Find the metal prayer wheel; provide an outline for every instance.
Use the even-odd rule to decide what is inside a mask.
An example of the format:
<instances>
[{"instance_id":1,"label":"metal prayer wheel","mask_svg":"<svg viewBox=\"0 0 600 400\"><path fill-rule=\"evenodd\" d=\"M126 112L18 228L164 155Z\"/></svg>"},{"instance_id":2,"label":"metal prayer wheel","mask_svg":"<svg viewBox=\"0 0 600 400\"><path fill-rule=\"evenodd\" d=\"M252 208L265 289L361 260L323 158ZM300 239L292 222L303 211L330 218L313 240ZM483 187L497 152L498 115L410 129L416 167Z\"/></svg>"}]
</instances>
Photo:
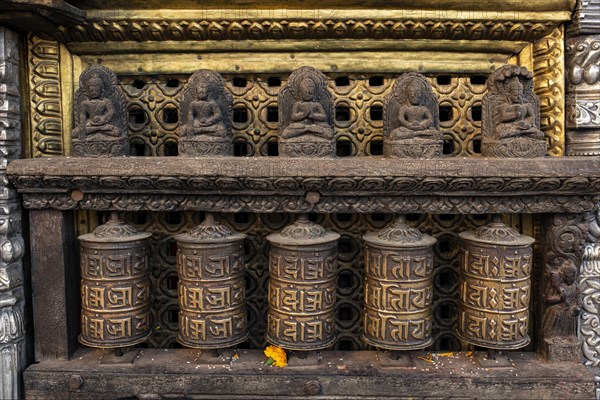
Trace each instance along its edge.
<instances>
[{"instance_id":1,"label":"metal prayer wheel","mask_svg":"<svg viewBox=\"0 0 600 400\"><path fill-rule=\"evenodd\" d=\"M533 252L532 248L533 238L523 235L502 223L500 217L496 217L493 222L474 231L463 232L459 234L461 241L460 292L458 335L464 340L474 345L495 349L516 349L526 346L530 341L528 334L530 291L531 286L530 279Z\"/></svg>"},{"instance_id":2,"label":"metal prayer wheel","mask_svg":"<svg viewBox=\"0 0 600 400\"><path fill-rule=\"evenodd\" d=\"M174 236L178 244L177 256L179 316L179 331L177 337L178 342L187 347L203 349L218 349L236 345L249 338L245 297L245 283L244 270L245 266L243 242L246 235L232 231L227 227L216 222L212 214L207 214L205 221L192 229L187 233Z\"/></svg>"},{"instance_id":3,"label":"metal prayer wheel","mask_svg":"<svg viewBox=\"0 0 600 400\"><path fill-rule=\"evenodd\" d=\"M119 220L117 212L112 212L108 222L96 228L93 232L79 236L81 243L81 297L82 301L81 320L82 329L79 339L80 343L87 346L101 348L114 348L130 346L143 342L151 334L150 317L150 295L149 254L150 246L149 241L150 233L137 232L134 228Z\"/></svg>"},{"instance_id":4,"label":"metal prayer wheel","mask_svg":"<svg viewBox=\"0 0 600 400\"><path fill-rule=\"evenodd\" d=\"M393 350L410 350L428 347L432 341L432 333L433 247L437 241L434 237L424 234L408 225L403 215L398 215L393 223L378 232L363 235L366 246L364 300L364 313L362 339L367 343L379 348Z\"/></svg>"},{"instance_id":5,"label":"metal prayer wheel","mask_svg":"<svg viewBox=\"0 0 600 400\"><path fill-rule=\"evenodd\" d=\"M340 235L309 221L306 215L301 215L295 223L286 227L279 233L270 234L267 238L271 245L269 261L269 304L266 339L270 343L289 350L314 350L326 348L335 342L335 318L337 258L337 241Z\"/></svg>"}]
</instances>

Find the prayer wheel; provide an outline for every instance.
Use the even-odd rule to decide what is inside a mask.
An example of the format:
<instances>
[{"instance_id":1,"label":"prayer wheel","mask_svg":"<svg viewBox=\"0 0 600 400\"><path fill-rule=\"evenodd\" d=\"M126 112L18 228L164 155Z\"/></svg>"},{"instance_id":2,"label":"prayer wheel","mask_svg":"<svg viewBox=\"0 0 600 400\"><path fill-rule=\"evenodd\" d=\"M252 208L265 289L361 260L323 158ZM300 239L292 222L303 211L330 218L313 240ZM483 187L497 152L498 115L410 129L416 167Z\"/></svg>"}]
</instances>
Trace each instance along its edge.
<instances>
[{"instance_id":1,"label":"prayer wheel","mask_svg":"<svg viewBox=\"0 0 600 400\"><path fill-rule=\"evenodd\" d=\"M243 241L247 235L233 232L227 227L216 222L212 214L207 214L205 221L192 229L187 233L174 236L178 245L177 256L179 316L179 331L177 337L178 342L187 347L203 349L216 349L234 346L246 340L248 336L247 316L245 298L245 283L244 270L245 266Z\"/></svg>"},{"instance_id":2,"label":"prayer wheel","mask_svg":"<svg viewBox=\"0 0 600 400\"><path fill-rule=\"evenodd\" d=\"M101 348L116 348L130 346L143 342L151 334L150 317L150 295L149 254L150 246L149 241L150 233L141 233L118 219L118 214L113 212L108 222L96 228L93 232L79 236L81 243L81 297L82 301L81 320L82 329L79 338L80 343L87 346Z\"/></svg>"},{"instance_id":3,"label":"prayer wheel","mask_svg":"<svg viewBox=\"0 0 600 400\"><path fill-rule=\"evenodd\" d=\"M418 230L409 226L403 215L398 215L393 223L378 232L365 234L363 238L366 244L366 257L365 261L366 275L364 291L364 313L362 338L366 343L379 348L393 350L410 350L428 347L432 341L432 300L433 282L432 278L434 253L433 248L437 240L431 236L423 234Z\"/></svg>"},{"instance_id":4,"label":"prayer wheel","mask_svg":"<svg viewBox=\"0 0 600 400\"><path fill-rule=\"evenodd\" d=\"M458 335L464 340L474 345L494 349L516 349L526 346L530 341L528 334L530 292L531 286L530 277L533 252L532 248L533 238L523 235L502 223L500 217L495 217L493 222L474 231L463 232L459 234L461 241L460 292Z\"/></svg>"},{"instance_id":5,"label":"prayer wheel","mask_svg":"<svg viewBox=\"0 0 600 400\"><path fill-rule=\"evenodd\" d=\"M327 348L335 342L335 309L336 297L337 241L340 235L309 221L306 215L302 215L295 223L285 228L279 233L270 234L267 238L271 246L269 261L269 305L266 340L270 343L289 350L314 350Z\"/></svg>"}]
</instances>

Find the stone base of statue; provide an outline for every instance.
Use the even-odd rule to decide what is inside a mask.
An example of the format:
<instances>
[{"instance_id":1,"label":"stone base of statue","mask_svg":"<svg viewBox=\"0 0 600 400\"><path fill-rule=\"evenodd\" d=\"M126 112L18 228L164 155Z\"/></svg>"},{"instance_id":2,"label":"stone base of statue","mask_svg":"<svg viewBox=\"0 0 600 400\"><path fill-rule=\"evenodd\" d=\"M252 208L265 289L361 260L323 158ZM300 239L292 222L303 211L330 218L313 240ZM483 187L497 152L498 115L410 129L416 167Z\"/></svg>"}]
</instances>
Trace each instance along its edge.
<instances>
[{"instance_id":1,"label":"stone base of statue","mask_svg":"<svg viewBox=\"0 0 600 400\"><path fill-rule=\"evenodd\" d=\"M545 139L536 139L521 137L510 138L499 140L486 140L482 142L482 156L487 157L525 158L538 157L542 157L546 155L547 147L547 143Z\"/></svg>"},{"instance_id":2,"label":"stone base of statue","mask_svg":"<svg viewBox=\"0 0 600 400\"><path fill-rule=\"evenodd\" d=\"M332 140L312 137L304 135L299 137L288 139L279 139L279 155L285 157L333 157L335 153L335 147Z\"/></svg>"},{"instance_id":3,"label":"stone base of statue","mask_svg":"<svg viewBox=\"0 0 600 400\"><path fill-rule=\"evenodd\" d=\"M77 157L110 157L129 156L129 147L127 138L110 139L102 138L96 140L92 138L84 140L74 138L72 141L72 156Z\"/></svg>"},{"instance_id":4,"label":"stone base of statue","mask_svg":"<svg viewBox=\"0 0 600 400\"><path fill-rule=\"evenodd\" d=\"M582 356L581 342L574 337L556 337L554 338L547 338L543 340L541 352L545 359L553 362L568 361L581 362Z\"/></svg>"},{"instance_id":5,"label":"stone base of statue","mask_svg":"<svg viewBox=\"0 0 600 400\"><path fill-rule=\"evenodd\" d=\"M181 138L178 143L178 154L181 156L233 156L233 143L228 139L204 135L200 135L202 136L188 137Z\"/></svg>"},{"instance_id":6,"label":"stone base of statue","mask_svg":"<svg viewBox=\"0 0 600 400\"><path fill-rule=\"evenodd\" d=\"M385 140L383 148L384 156L387 158L408 158L429 159L439 157L442 155L443 149L443 140L439 139L415 138L410 139L392 140Z\"/></svg>"}]
</instances>

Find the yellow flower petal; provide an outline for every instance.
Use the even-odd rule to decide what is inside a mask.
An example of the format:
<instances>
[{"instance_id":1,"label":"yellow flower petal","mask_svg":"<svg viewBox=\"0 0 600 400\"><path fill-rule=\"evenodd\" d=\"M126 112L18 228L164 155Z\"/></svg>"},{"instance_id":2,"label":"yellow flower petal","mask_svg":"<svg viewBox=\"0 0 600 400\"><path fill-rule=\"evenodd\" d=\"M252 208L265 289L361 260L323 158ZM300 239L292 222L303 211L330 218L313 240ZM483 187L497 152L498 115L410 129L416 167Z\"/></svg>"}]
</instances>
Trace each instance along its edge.
<instances>
[{"instance_id":1,"label":"yellow flower petal","mask_svg":"<svg viewBox=\"0 0 600 400\"><path fill-rule=\"evenodd\" d=\"M287 357L285 351L281 348L277 346L271 345L264 350L265 356L269 358L274 360L273 365L280 367L285 367L287 364Z\"/></svg>"}]
</instances>

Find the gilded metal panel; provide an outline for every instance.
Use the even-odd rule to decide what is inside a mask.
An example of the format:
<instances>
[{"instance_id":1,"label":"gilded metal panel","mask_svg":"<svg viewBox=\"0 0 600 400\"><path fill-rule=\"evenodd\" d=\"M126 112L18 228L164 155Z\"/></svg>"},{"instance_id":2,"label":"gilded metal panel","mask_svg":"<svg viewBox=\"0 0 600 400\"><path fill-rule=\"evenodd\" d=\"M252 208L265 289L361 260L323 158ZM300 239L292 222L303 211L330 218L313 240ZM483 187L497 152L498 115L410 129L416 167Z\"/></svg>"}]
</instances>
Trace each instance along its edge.
<instances>
[{"instance_id":1,"label":"gilded metal panel","mask_svg":"<svg viewBox=\"0 0 600 400\"><path fill-rule=\"evenodd\" d=\"M564 48L564 27L561 25L541 39L535 42L533 46L534 92L539 97L540 101L541 129L544 133L548 142L548 155L557 156L563 156L565 151L565 71Z\"/></svg>"},{"instance_id":2,"label":"gilded metal panel","mask_svg":"<svg viewBox=\"0 0 600 400\"><path fill-rule=\"evenodd\" d=\"M34 157L58 155L62 155L64 151L63 134L64 115L63 113L61 71L61 48L58 42L41 38L30 33L27 41L28 61L29 104L30 110L30 132L28 139L29 145L26 149L28 157Z\"/></svg>"},{"instance_id":3,"label":"gilded metal panel","mask_svg":"<svg viewBox=\"0 0 600 400\"><path fill-rule=\"evenodd\" d=\"M133 230L114 225L112 220L105 225L100 226L92 233L79 236L81 247L81 332L79 341L86 346L104 348L125 347L144 342L151 333L150 310L151 283L149 277L149 253L148 233L138 233Z\"/></svg>"},{"instance_id":4,"label":"gilded metal panel","mask_svg":"<svg viewBox=\"0 0 600 400\"><path fill-rule=\"evenodd\" d=\"M525 346L531 341L528 333L531 284L530 278L533 255L532 244L534 240L499 222L494 222L473 232L461 232L461 251L459 327L458 332L463 339L474 345L495 349L517 349Z\"/></svg>"}]
</instances>

